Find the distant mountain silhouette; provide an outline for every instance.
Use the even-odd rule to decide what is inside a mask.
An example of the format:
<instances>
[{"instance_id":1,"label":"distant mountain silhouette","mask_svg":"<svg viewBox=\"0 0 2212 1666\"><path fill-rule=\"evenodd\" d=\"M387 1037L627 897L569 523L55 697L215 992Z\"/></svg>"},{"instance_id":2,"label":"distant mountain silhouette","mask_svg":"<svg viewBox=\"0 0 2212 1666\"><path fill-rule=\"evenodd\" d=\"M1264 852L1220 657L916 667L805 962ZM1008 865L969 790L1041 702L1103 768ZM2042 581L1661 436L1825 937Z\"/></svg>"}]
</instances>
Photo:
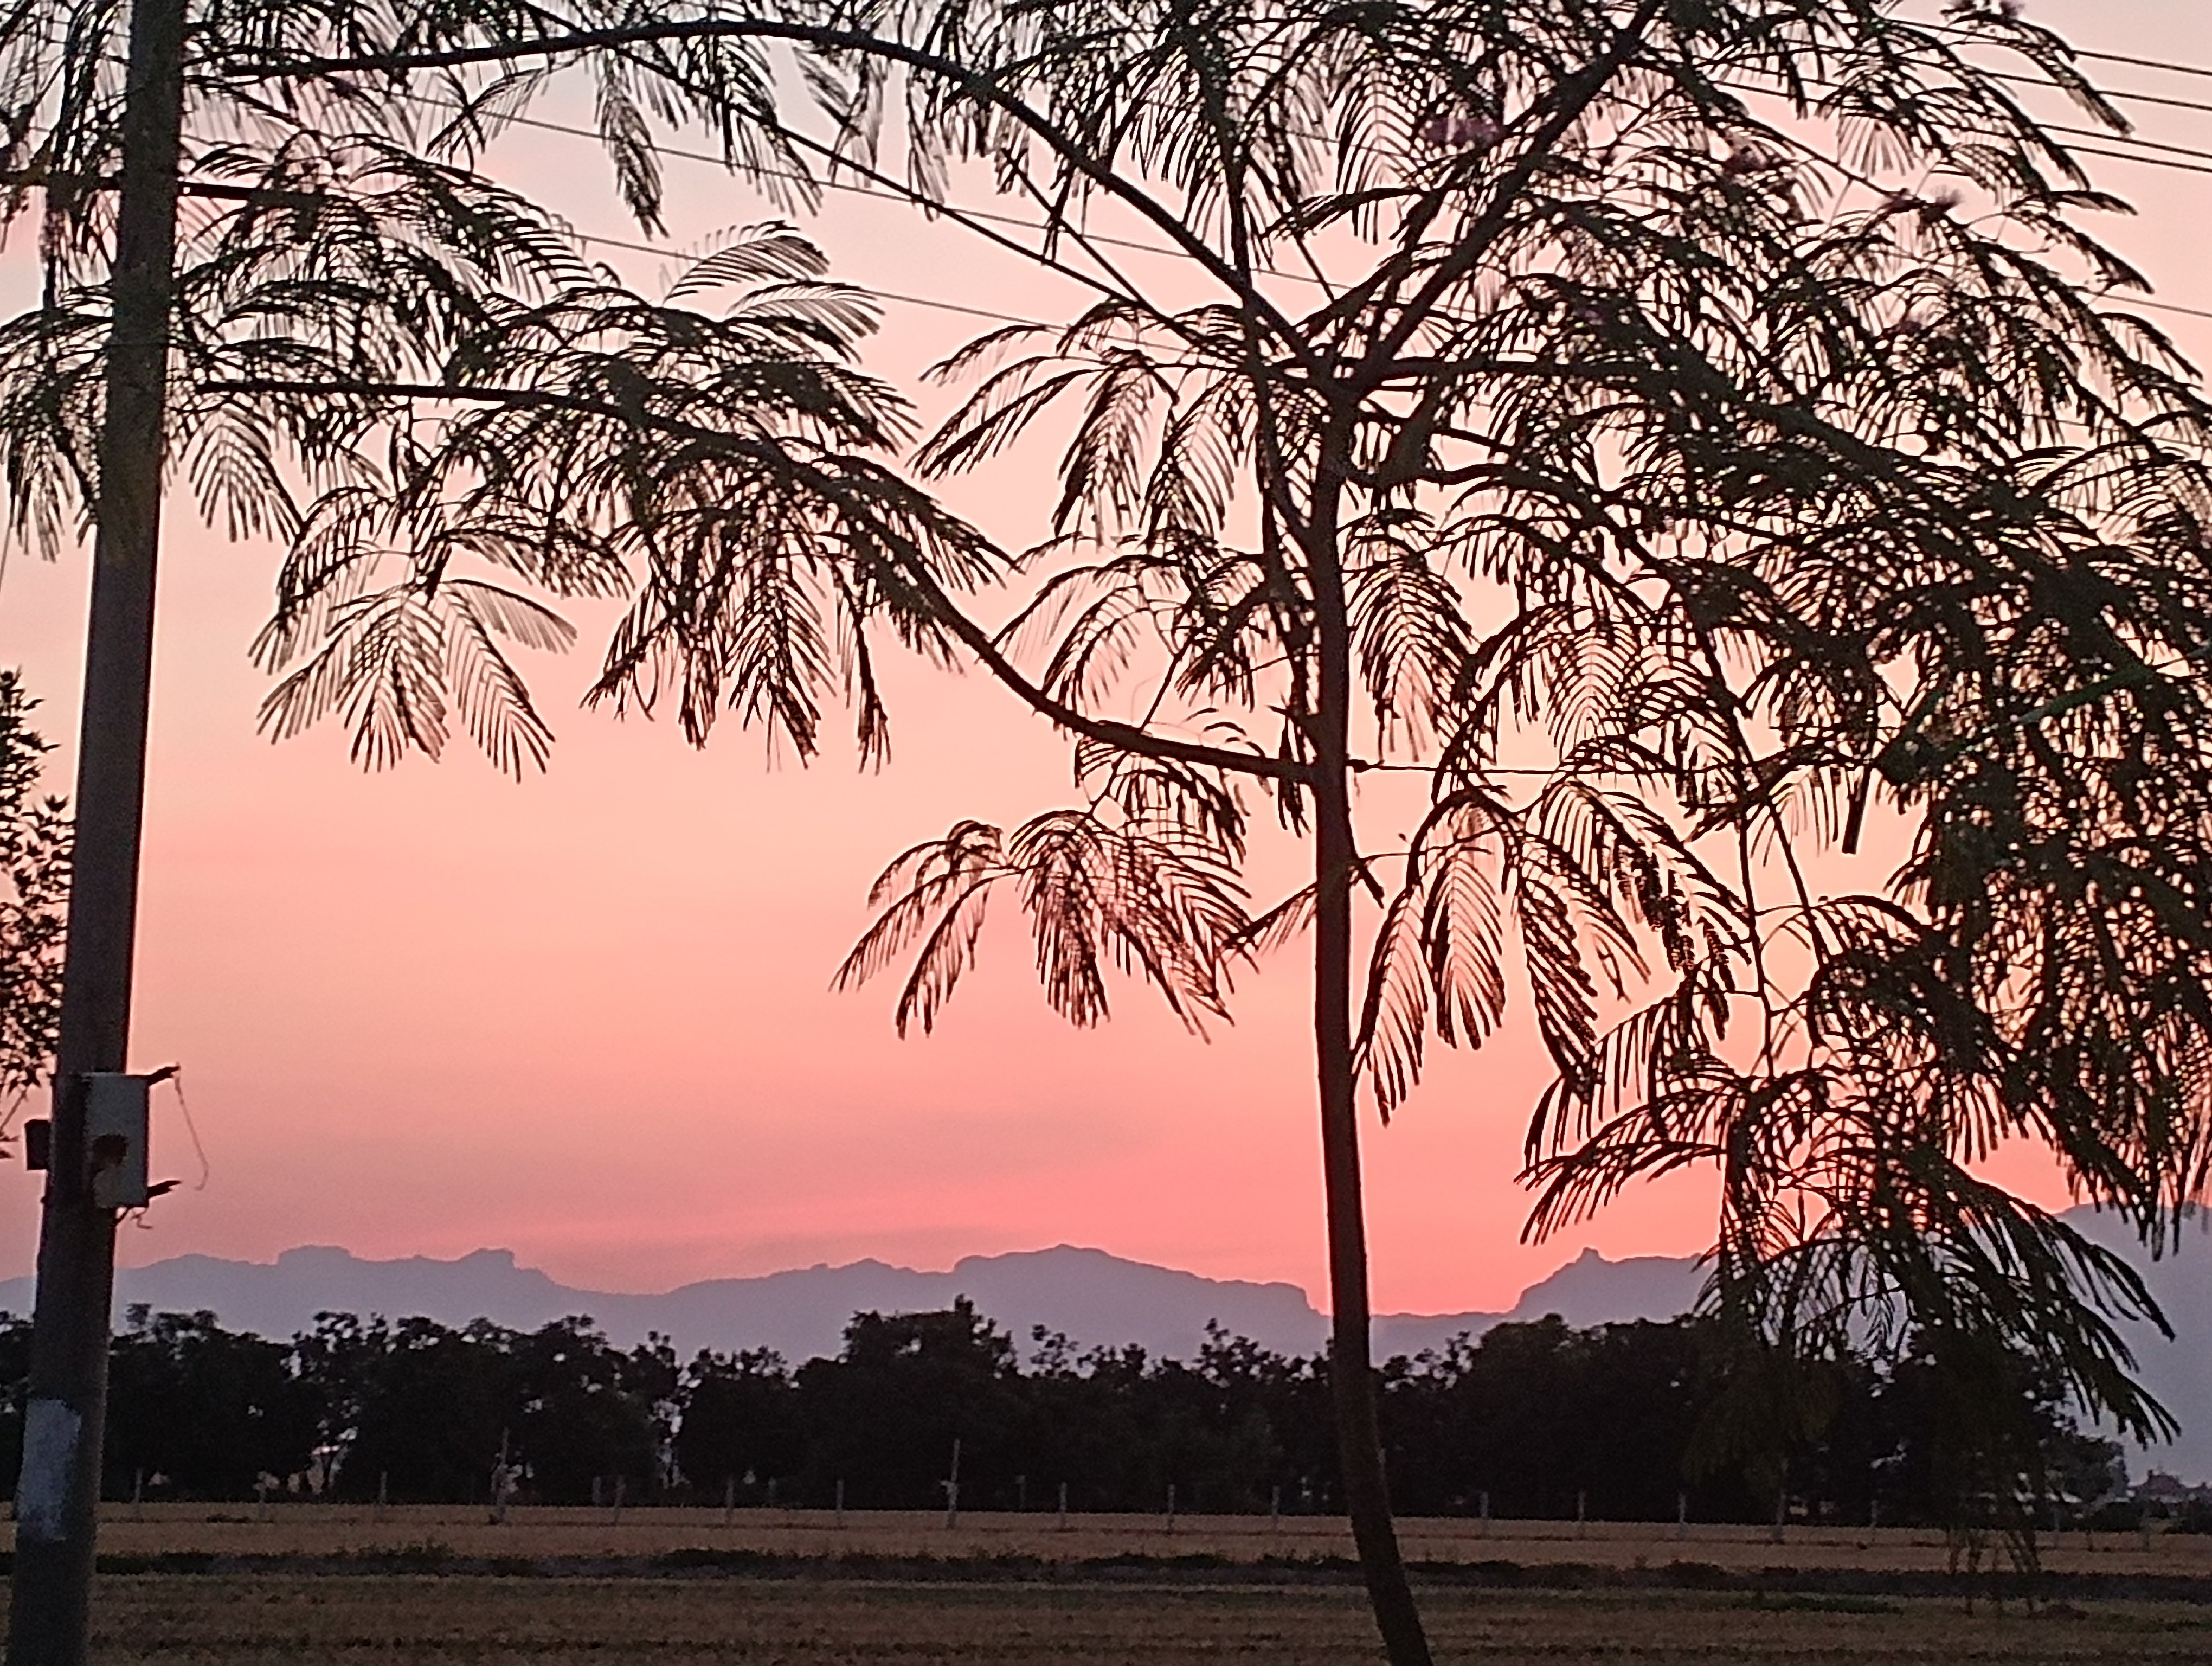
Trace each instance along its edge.
<instances>
[{"instance_id":1,"label":"distant mountain silhouette","mask_svg":"<svg viewBox=\"0 0 2212 1666\"><path fill-rule=\"evenodd\" d=\"M142 1302L159 1310L213 1310L226 1325L279 1338L311 1327L319 1310L427 1317L456 1326L479 1316L526 1329L568 1315L587 1315L624 1346L658 1331L680 1349L771 1347L794 1362L836 1353L852 1313L936 1309L964 1294L1028 1350L1033 1328L1064 1334L1079 1346L1138 1344L1157 1357L1194 1357L1211 1321L1282 1353L1310 1354L1323 1346L1328 1322L1294 1284L1223 1280L1066 1246L964 1259L946 1273L921 1272L872 1260L691 1284L651 1295L566 1287L502 1250L483 1250L456 1259L363 1260L340 1248L312 1245L283 1251L272 1265L189 1255L118 1273L118 1310ZM1556 1313L1575 1326L1675 1316L1695 1300L1702 1274L1692 1258L1641 1257L1613 1262L1589 1250L1534 1286L1506 1312L1377 1316L1374 1336L1378 1357L1440 1348L1454 1335ZM2179 1254L2145 1264L2147 1278L2178 1334L2171 1342L2143 1329L2133 1337L2147 1383L2183 1423L2181 1438L2146 1461L2191 1480L2212 1478L2212 1221L2200 1216ZM2068 1217L2100 1241L2126 1248L2124 1228L2083 1209ZM29 1278L0 1281L0 1310L27 1312L33 1292Z\"/></svg>"},{"instance_id":2,"label":"distant mountain silhouette","mask_svg":"<svg viewBox=\"0 0 2212 1666\"><path fill-rule=\"evenodd\" d=\"M836 1353L852 1313L939 1308L963 1294L1027 1347L1034 1328L1065 1334L1079 1346L1137 1344L1156 1356L1193 1357L1210 1322L1282 1353L1310 1354L1323 1346L1328 1322L1297 1285L1212 1279L1065 1244L1053 1249L965 1258L947 1272L921 1272L872 1260L697 1283L650 1295L566 1287L502 1250L481 1250L456 1259L364 1260L339 1247L310 1246L284 1250L272 1265L190 1254L118 1273L117 1310L143 1302L159 1310L213 1310L226 1325L279 1337L310 1328L320 1310L423 1316L455 1325L479 1316L525 1329L567 1315L586 1314L623 1345L659 1331L684 1349L770 1347L794 1361ZM1376 1346L1385 1355L1442 1347L1455 1334L1478 1333L1500 1320L1559 1313L1576 1325L1678 1314L1694 1298L1698 1276L1687 1259L1644 1258L1613 1262L1590 1251L1528 1291L1510 1312L1379 1316ZM30 1280L0 1281L0 1310L27 1311L33 1295Z\"/></svg>"},{"instance_id":3,"label":"distant mountain silhouette","mask_svg":"<svg viewBox=\"0 0 2212 1666\"><path fill-rule=\"evenodd\" d=\"M2139 1324L2127 1333L2145 1384L2181 1423L2181 1432L2172 1444L2152 1449L2133 1465L2139 1473L2146 1462L2195 1483L2212 1481L2212 1217L2200 1209L2176 1252L2154 1261L2147 1260L2122 1223L2086 1209L2075 1209L2065 1217L2094 1240L2127 1255L2141 1271L2173 1330L2171 1341Z\"/></svg>"},{"instance_id":4,"label":"distant mountain silhouette","mask_svg":"<svg viewBox=\"0 0 2212 1666\"><path fill-rule=\"evenodd\" d=\"M1695 1259L1686 1257L1636 1257L1617 1262L1608 1261L1594 1250L1585 1250L1580 1256L1525 1290L1512 1309L1504 1313L1472 1312L1443 1315L1382 1315L1374 1320L1374 1347L1378 1357L1415 1354L1425 1349L1439 1349L1456 1334L1477 1334L1500 1322L1527 1322L1555 1314L1577 1328L1641 1319L1666 1320L1688 1310L1699 1292L1703 1274ZM1318 1314L1315 1323L1326 1324Z\"/></svg>"}]
</instances>

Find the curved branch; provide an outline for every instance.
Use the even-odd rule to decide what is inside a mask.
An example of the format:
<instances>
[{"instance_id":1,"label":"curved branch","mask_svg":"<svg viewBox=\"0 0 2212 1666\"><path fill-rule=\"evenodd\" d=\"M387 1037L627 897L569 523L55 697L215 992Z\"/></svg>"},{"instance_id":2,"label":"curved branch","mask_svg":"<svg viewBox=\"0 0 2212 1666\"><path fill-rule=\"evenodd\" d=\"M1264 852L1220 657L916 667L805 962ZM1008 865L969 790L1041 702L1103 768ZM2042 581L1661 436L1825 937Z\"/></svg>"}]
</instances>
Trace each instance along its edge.
<instances>
[{"instance_id":1,"label":"curved branch","mask_svg":"<svg viewBox=\"0 0 2212 1666\"><path fill-rule=\"evenodd\" d=\"M908 540L879 524L875 527L898 561L899 577L922 595L934 620L971 652L986 670L1037 713L1072 733L1133 753L1267 779L1304 782L1312 771L1295 760L1240 751L1152 733L1137 726L1092 716L1054 696L1031 680L1006 654L991 632L962 611ZM349 382L321 380L249 379L208 383L209 392L248 394L415 398L501 404L518 409L562 410L646 428L785 471L836 503L850 502L849 483L774 444L574 395L538 389L495 389L433 383Z\"/></svg>"},{"instance_id":2,"label":"curved branch","mask_svg":"<svg viewBox=\"0 0 2212 1666\"><path fill-rule=\"evenodd\" d=\"M1247 278L1157 199L1074 144L1048 119L986 75L939 55L866 32L761 19L701 19L579 31L537 40L432 51L295 60L232 67L229 73L243 80L301 79L348 74L404 75L412 70L462 67L678 40L764 39L884 59L945 81L1019 123L1095 188L1133 208L1260 317L1317 379L1321 370L1297 326Z\"/></svg>"}]
</instances>

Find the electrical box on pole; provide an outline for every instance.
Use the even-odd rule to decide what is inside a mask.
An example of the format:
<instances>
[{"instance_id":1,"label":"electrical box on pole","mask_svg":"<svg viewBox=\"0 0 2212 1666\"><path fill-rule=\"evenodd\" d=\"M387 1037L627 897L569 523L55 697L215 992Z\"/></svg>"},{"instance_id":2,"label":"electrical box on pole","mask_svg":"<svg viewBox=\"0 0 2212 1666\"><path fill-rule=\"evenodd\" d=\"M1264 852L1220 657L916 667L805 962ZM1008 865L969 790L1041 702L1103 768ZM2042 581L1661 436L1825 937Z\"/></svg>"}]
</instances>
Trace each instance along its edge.
<instances>
[{"instance_id":1,"label":"electrical box on pole","mask_svg":"<svg viewBox=\"0 0 2212 1666\"><path fill-rule=\"evenodd\" d=\"M115 1208L143 1207L149 1201L149 1077L117 1073L88 1073L83 1078L86 1103L85 1139L90 1196L95 1207Z\"/></svg>"},{"instance_id":2,"label":"electrical box on pole","mask_svg":"<svg viewBox=\"0 0 2212 1666\"><path fill-rule=\"evenodd\" d=\"M173 1067L146 1074L111 1072L80 1073L67 1089L80 1097L82 1133L81 1150L64 1157L56 1150L52 1123L42 1118L25 1125L27 1168L33 1171L50 1170L59 1161L82 1161L81 1193L95 1208L137 1209L173 1188L174 1182L152 1183L149 1171L150 1089L175 1073Z\"/></svg>"}]
</instances>

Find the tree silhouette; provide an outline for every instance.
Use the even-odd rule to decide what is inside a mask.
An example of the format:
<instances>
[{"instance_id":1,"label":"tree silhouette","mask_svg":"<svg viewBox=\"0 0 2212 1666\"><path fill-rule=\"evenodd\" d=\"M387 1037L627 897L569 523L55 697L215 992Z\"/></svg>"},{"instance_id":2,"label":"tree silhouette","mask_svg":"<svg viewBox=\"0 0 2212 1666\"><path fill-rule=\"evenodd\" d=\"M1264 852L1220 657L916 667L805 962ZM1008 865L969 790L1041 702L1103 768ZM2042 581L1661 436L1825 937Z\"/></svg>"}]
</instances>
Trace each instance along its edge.
<instances>
[{"instance_id":1,"label":"tree silhouette","mask_svg":"<svg viewBox=\"0 0 2212 1666\"><path fill-rule=\"evenodd\" d=\"M17 672L0 670L0 1101L9 1117L24 1096L45 1081L51 1068L59 1009L59 960L68 877L69 827L64 801L37 793L48 745L27 724L28 713L36 703L22 689Z\"/></svg>"},{"instance_id":2,"label":"tree silhouette","mask_svg":"<svg viewBox=\"0 0 2212 1666\"><path fill-rule=\"evenodd\" d=\"M744 1498L748 1504L764 1500L769 1480L795 1475L799 1467L800 1444L793 1379L786 1361L772 1349L757 1348L722 1354L702 1349L683 1373L683 1415L672 1444L677 1468L702 1499Z\"/></svg>"},{"instance_id":3,"label":"tree silhouette","mask_svg":"<svg viewBox=\"0 0 2212 1666\"><path fill-rule=\"evenodd\" d=\"M481 1319L462 1327L328 1313L288 1343L226 1329L210 1315L132 1311L112 1345L113 1404L105 1442L104 1496L245 1499L264 1481L341 1499L482 1504L503 1462L511 1498L524 1504L582 1504L618 1476L636 1503L835 1505L890 1508L939 1508L951 1439L962 1440L962 1505L982 1511L1053 1508L1063 1484L1074 1510L1156 1516L1170 1484L1192 1512L1334 1511L1339 1489L1324 1356L1299 1359L1213 1330L1194 1360L1150 1358L1136 1347L1073 1348L1049 1335L1024 1363L988 1323L958 1305L939 1313L855 1316L841 1354L791 1369L772 1352L703 1353L679 1374L665 1344L620 1350L573 1317L523 1333ZM1572 1329L1553 1317L1501 1324L1381 1369L1382 1412L1396 1505L1413 1516L1659 1522L1771 1523L1778 1492L1814 1520L1939 1528L1977 1561L2038 1516L2078 1521L2127 1493L2121 1445L2081 1429L2057 1382L2025 1359L1938 1360L1953 1341L1919 1335L1893 1361L1850 1361L1829 1380L1830 1415L1779 1449L1717 1454L1707 1426L1732 1426L1740 1355L1722 1346L1712 1316ZM0 1312L0 1475L20 1462L29 1323Z\"/></svg>"},{"instance_id":4,"label":"tree silhouette","mask_svg":"<svg viewBox=\"0 0 2212 1666\"><path fill-rule=\"evenodd\" d=\"M1709 1164L1719 1177L1715 1294L1740 1343L1789 1371L1925 1326L2044 1360L2078 1398L2138 1432L2159 1426L2110 1318L2151 1306L2125 1265L1977 1171L2002 1139L2047 1145L2073 1185L2160 1242L2205 1178L2207 1085L2204 403L2168 342L2124 300L2142 281L2083 228L2116 207L2019 94L2021 76L2120 126L2057 38L2000 6L1963 3L1923 24L1854 0L1445 0L1348 7L1309 0L1027 6L793 3L774 13L538 11L505 33L465 11L355 27L338 52L273 29L256 72L276 85L370 87L435 70L491 100L571 55L668 76L733 126L921 204L1090 287L1094 302L1060 327L994 331L942 367L973 392L915 454L925 475L968 470L1060 427L1060 503L1012 565L866 453L896 437L883 416L768 439L703 407L654 335L510 334L463 378L495 414L458 418L375 493L304 518L350 562L395 497L416 548L495 548L507 521L470 487L542 470L527 547L620 550L641 595L602 688L621 698L678 688L695 739L725 701L806 746L841 645L870 748L884 735L866 649L872 622L977 662L1073 738L1079 800L1008 829L967 820L888 869L846 982L906 966L898 1020L929 1027L973 958L990 897L1008 891L1029 916L1047 998L1078 1024L1104 1017L1113 970L1146 980L1194 1026L1222 1016L1238 962L1310 933L1344 1495L1393 1660L1427 1657L1389 1527L1369 1359L1356 1088L1388 1116L1416 1085L1429 1040L1479 1046L1520 994L1559 1071L1528 1136L1539 1232L1571 1222L1639 1176ZM1241 885L1255 793L1311 846L1311 885L1255 911ZM413 706L367 707L380 662L347 648L301 713L346 705L360 732L435 745ZM1426 802L1403 848L1362 838L1356 811L1401 772ZM1032 243L948 201L971 165L1038 217ZM996 577L1032 587L1011 627L981 625L957 592ZM1170 281L1133 273L1132 238L1182 257ZM1893 874L1860 882L1875 850L1905 853Z\"/></svg>"},{"instance_id":5,"label":"tree silhouette","mask_svg":"<svg viewBox=\"0 0 2212 1666\"><path fill-rule=\"evenodd\" d=\"M49 0L0 15L0 227L36 216L42 283L38 303L0 323L0 532L52 552L88 531L96 556L78 760L77 838L55 1067L65 1078L125 1067L161 500L173 472L233 538L271 537L290 546L277 617L256 647L283 677L263 714L278 734L341 708L372 765L465 729L499 767L518 773L543 756L548 733L512 658L514 648L561 648L572 633L543 599L627 588L619 553L605 538L537 538L544 508L494 446L459 491L476 516L464 538L439 541L416 499L414 404L468 404L471 377L520 357L564 378L505 388L501 409L604 408L634 435L646 400L631 356L675 366L747 463L722 470L714 508L741 501L752 524L799 523L789 506L802 483L811 525L836 526L826 493L774 441L884 443L894 405L842 362L870 316L851 296L810 281L819 263L799 240L767 228L701 263L691 282L735 294L727 315L661 306L611 281L551 215L488 179L474 165L528 77L456 100L448 77L381 77L374 88L311 76L264 82L235 73L241 54L343 49L390 23L414 43L443 38L441 15L224 0ZM97 1432L104 1412L115 1214L92 1198L77 1160L82 1100L65 1090L56 1109L57 1163L43 1203L33 1408ZM758 128L723 119L756 66L709 43L672 74L599 53L599 128L629 207L649 228L657 224L658 169L643 138L649 115L720 119L732 160L767 167L784 154ZM81 1662L89 1624L100 1440L64 1441L52 1511L33 1511L15 1565L9 1659ZM471 39L531 37L532 25L497 3L460 18Z\"/></svg>"},{"instance_id":6,"label":"tree silhouette","mask_svg":"<svg viewBox=\"0 0 2212 1666\"><path fill-rule=\"evenodd\" d=\"M291 1370L287 1343L223 1330L210 1312L154 1314L143 1305L129 1310L127 1329L112 1344L110 1393L113 1415L104 1456L107 1496L128 1497L157 1478L172 1496L201 1500L251 1497L264 1476L281 1481L309 1470L322 1410L314 1385Z\"/></svg>"},{"instance_id":7,"label":"tree silhouette","mask_svg":"<svg viewBox=\"0 0 2212 1666\"><path fill-rule=\"evenodd\" d=\"M1520 982L1559 1074L1528 1134L1539 1231L1571 1221L1638 1175L1709 1162L1720 1169L1719 1297L1759 1342L1832 1359L1858 1325L1933 1324L2051 1359L2081 1397L2139 1430L2158 1426L2106 1314L2150 1305L2126 1267L1972 1169L2000 1137L2046 1140L2076 1187L2160 1234L2203 1179L2205 818L2201 402L2156 331L2100 298L2133 277L2075 227L2100 200L1973 47L2007 47L2099 109L2052 38L1996 14L1918 30L1848 5L1685 9L1656 5L1338 10L1216 7L1128 21L1008 13L957 45L992 67L988 94L945 81L914 131L1041 174L1041 198L1097 198L1100 167L1202 252L1227 299L1177 310L1141 290L1106 295L1065 329L999 331L944 367L978 386L918 455L929 471L973 467L1066 408L1061 500L1034 558L1054 562L1003 642L1036 644L1038 686L1081 711L1152 713L1142 737L1084 735L1076 758L1088 801L1006 832L968 823L887 871L850 977L914 951L898 1014L927 1025L972 956L987 898L1011 888L1031 916L1047 996L1077 1023L1103 1015L1108 962L1146 975L1194 1019L1220 1010L1228 963L1311 925L1346 1499L1394 1658L1424 1655L1389 1536L1368 1376L1353 1085L1362 1071L1387 1116L1419 1080L1426 1038L1479 1045ZM1281 820L1313 836L1313 885L1247 923L1235 879L1246 850L1238 777L1270 787ZM1427 771L1430 803L1407 848L1382 856L1356 834L1356 781L1408 760ZM1886 889L1822 895L1872 812L1911 853ZM1014 130L1012 99L1080 137L1081 166ZM1382 906L1356 1001L1353 898L1364 886ZM1294 310L1263 266L1323 275Z\"/></svg>"},{"instance_id":8,"label":"tree silhouette","mask_svg":"<svg viewBox=\"0 0 2212 1666\"><path fill-rule=\"evenodd\" d=\"M806 1494L819 1503L831 1499L838 1479L848 1481L849 1502L861 1508L926 1508L945 1505L952 1446L960 1442L960 1498L970 1507L1004 1502L1028 1436L1024 1408L1014 1383L1018 1365L1010 1340L963 1297L943 1311L900 1314L857 1313L847 1327L838 1359L808 1361L795 1374L800 1404L806 1408L809 1469L799 1477Z\"/></svg>"},{"instance_id":9,"label":"tree silhouette","mask_svg":"<svg viewBox=\"0 0 2212 1666\"><path fill-rule=\"evenodd\" d=\"M477 171L514 90L461 96L429 73L362 85L327 78L259 81L234 68L254 53L342 49L371 22L368 9L219 3L194 10L185 36L187 131L168 396L175 466L210 525L289 545L276 615L254 651L281 678L262 714L279 736L339 710L365 763L389 764L411 746L435 754L458 727L510 773L542 761L550 737L512 654L568 647L574 631L538 599L627 593L636 546L719 513L778 524L793 540L836 525L820 479L824 441L881 447L900 435L901 403L843 362L874 318L862 296L823 281L819 254L787 228L757 227L700 260L665 297L637 295L590 263L558 219ZM0 465L8 482L8 532L50 554L75 538L94 499L106 343L108 191L120 142L121 88L112 8L26 7L0 22L0 101L11 113L3 154L11 216L38 210L46 281L42 302L0 325ZM647 228L659 225L658 162L641 140L646 112L721 119L741 96L749 66L711 49L687 55L679 76L601 55L600 131L625 199ZM626 498L645 416L658 448L688 422L729 441L707 503ZM553 412L599 415L585 469L603 471L600 496L551 511L542 473L509 465ZM779 636L770 593L750 598L765 615L740 648L775 662L744 687L777 700L807 674L816 646ZM647 642L672 601L648 591L610 657L610 691L656 670ZM726 125L732 159L769 168L793 160L757 125ZM623 535L589 537L577 526L611 492ZM766 714L809 744L814 716L804 701ZM450 427L409 425L418 409L466 410ZM477 39L501 16L462 9L458 26ZM681 690L685 714L720 690L716 684ZM810 473L782 449L811 443ZM449 485L459 503L425 502L423 493ZM425 470L426 451L457 466ZM651 394L681 388L672 408Z\"/></svg>"},{"instance_id":10,"label":"tree silhouette","mask_svg":"<svg viewBox=\"0 0 2212 1666\"><path fill-rule=\"evenodd\" d=\"M532 1498L551 1501L586 1503L602 1481L623 1481L631 1499L648 1498L663 1478L662 1443L667 1412L676 1393L678 1372L673 1353L659 1338L628 1352L612 1347L586 1318L558 1320L511 1342L522 1410L514 1427L516 1450Z\"/></svg>"}]
</instances>

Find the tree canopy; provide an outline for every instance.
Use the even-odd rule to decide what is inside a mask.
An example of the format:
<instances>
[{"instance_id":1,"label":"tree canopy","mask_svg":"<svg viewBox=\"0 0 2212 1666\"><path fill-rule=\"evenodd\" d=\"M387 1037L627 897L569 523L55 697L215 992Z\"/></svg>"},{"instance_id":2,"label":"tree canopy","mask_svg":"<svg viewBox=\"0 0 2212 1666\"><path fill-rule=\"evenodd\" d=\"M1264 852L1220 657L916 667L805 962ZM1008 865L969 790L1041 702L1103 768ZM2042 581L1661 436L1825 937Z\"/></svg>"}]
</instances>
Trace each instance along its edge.
<instances>
[{"instance_id":1,"label":"tree canopy","mask_svg":"<svg viewBox=\"0 0 2212 1666\"><path fill-rule=\"evenodd\" d=\"M481 150L540 76L471 89L446 78L256 77L240 67L258 56L357 46L375 9L213 4L191 9L185 35L186 125L169 381L173 468L211 525L286 547L276 613L254 649L278 680L262 715L280 736L338 713L365 763L387 765L411 747L435 755L459 727L511 773L543 762L550 736L512 654L568 647L574 633L544 599L629 595L636 610L616 631L600 693L651 703L667 691L699 734L723 692L811 749L822 648L779 632L775 573L792 585L838 538L852 499L870 516L881 483L860 457L904 438L903 401L849 362L876 316L866 296L827 281L821 255L788 226L767 222L734 233L661 295L641 295L589 260L560 218L482 172ZM113 178L122 141L123 82L113 6L27 8L0 22L0 104L9 114L0 162L10 216L37 215L46 278L41 302L0 325L0 475L8 483L8 532L49 553L78 536L97 495ZM653 72L628 55L590 58L600 66L599 126L627 204L647 226L658 223L659 181L647 118L713 119L738 165L773 170L792 159L744 114L747 58L711 52L719 91L695 95L700 55ZM752 623L698 635L702 591L652 562L685 538L713 545L717 524L787 544L732 601Z\"/></svg>"}]
</instances>

